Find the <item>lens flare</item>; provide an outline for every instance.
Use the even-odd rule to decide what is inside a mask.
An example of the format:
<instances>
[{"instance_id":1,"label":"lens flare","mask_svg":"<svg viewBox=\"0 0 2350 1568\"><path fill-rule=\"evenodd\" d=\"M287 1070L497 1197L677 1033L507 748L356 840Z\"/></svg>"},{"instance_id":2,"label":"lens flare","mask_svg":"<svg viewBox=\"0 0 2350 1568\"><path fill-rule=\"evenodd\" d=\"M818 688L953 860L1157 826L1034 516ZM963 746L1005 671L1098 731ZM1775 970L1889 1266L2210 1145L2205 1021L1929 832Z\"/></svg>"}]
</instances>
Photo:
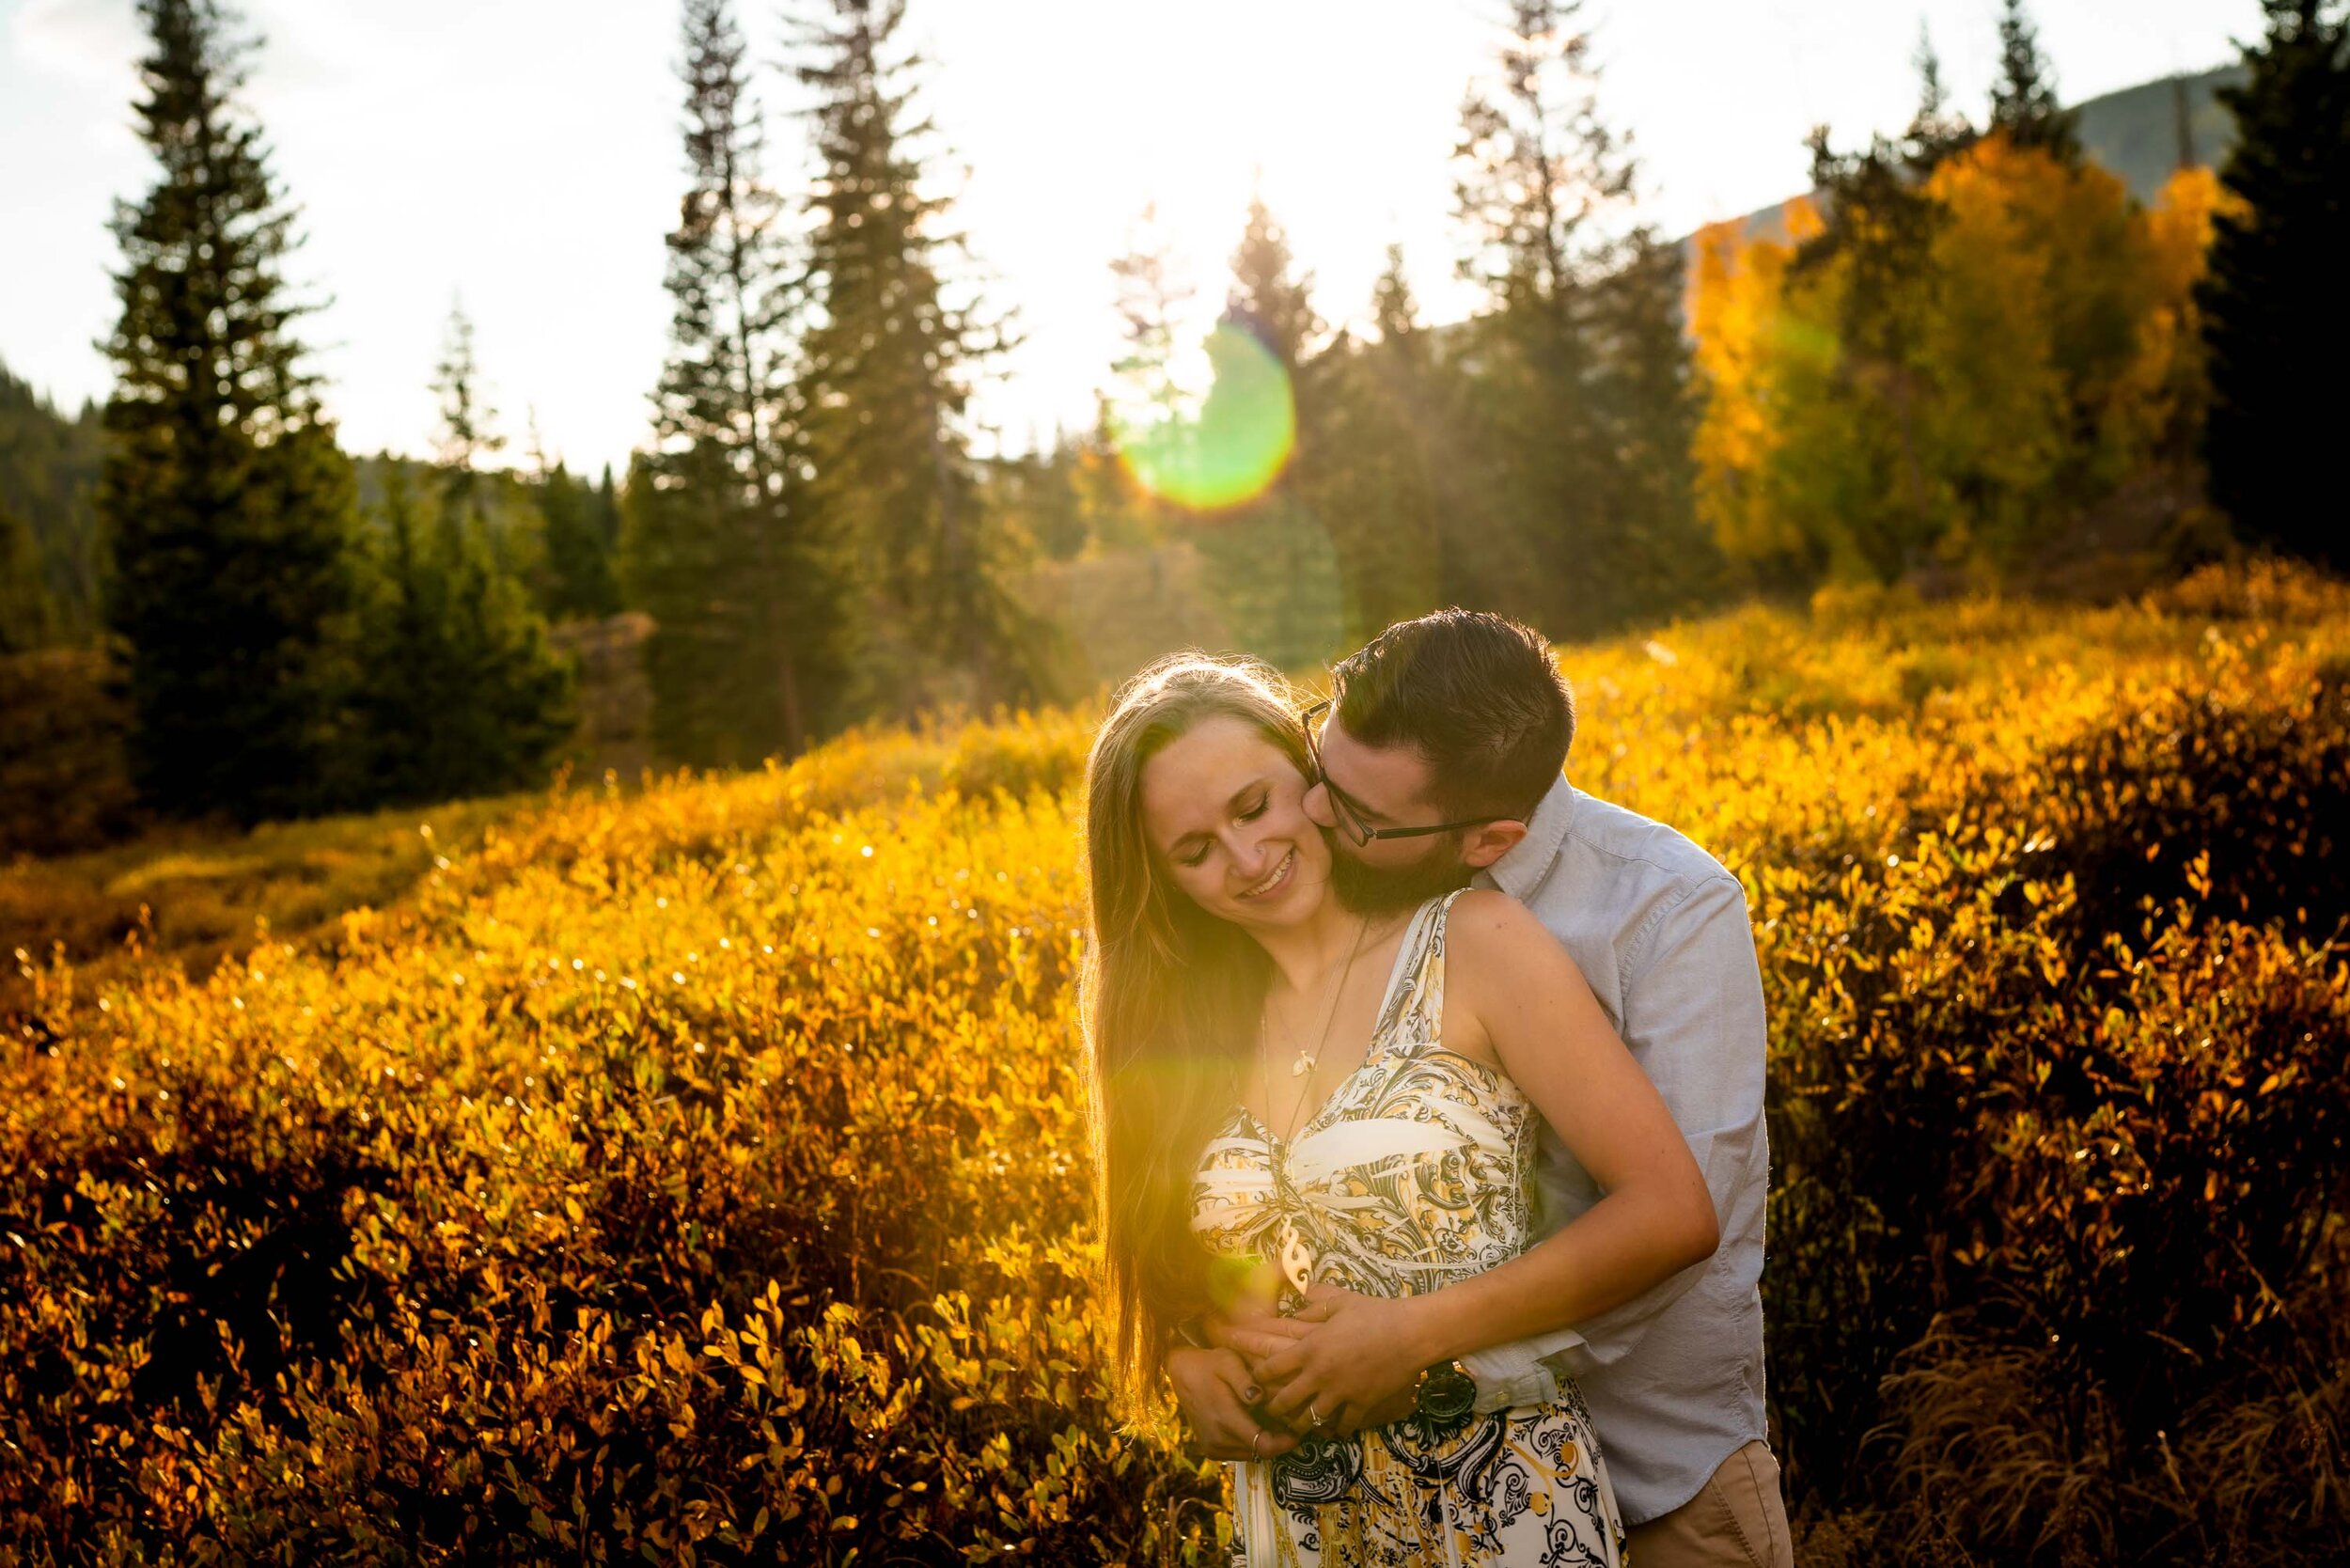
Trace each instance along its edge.
<instances>
[{"instance_id":1,"label":"lens flare","mask_svg":"<svg viewBox=\"0 0 2350 1568\"><path fill-rule=\"evenodd\" d=\"M1204 344L1214 380L1196 416L1174 413L1148 422L1114 422L1113 435L1121 463L1138 485L1154 496L1195 512L1215 512L1240 506L1262 494L1282 473L1294 448L1297 417L1290 378L1280 360L1244 325L1227 321L1213 329Z\"/></svg>"}]
</instances>

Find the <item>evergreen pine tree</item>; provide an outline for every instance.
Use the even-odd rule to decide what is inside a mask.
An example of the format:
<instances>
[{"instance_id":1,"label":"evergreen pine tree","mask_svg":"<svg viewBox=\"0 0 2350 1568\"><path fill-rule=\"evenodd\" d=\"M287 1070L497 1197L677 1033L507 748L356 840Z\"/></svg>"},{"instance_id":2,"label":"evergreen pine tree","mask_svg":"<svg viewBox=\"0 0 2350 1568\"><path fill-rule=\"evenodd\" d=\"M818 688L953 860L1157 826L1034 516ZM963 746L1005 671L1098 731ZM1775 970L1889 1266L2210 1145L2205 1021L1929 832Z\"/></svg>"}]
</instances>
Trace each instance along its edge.
<instances>
[{"instance_id":1,"label":"evergreen pine tree","mask_svg":"<svg viewBox=\"0 0 2350 1568\"><path fill-rule=\"evenodd\" d=\"M509 478L481 472L480 459L504 447L474 352L473 326L461 308L453 306L448 342L433 385L440 398L440 525L431 566L441 614L432 632L439 641L445 684L431 720L435 765L426 783L431 794L442 796L470 795L537 785L573 727L572 670L549 641L545 619L532 602L525 578L540 562L540 540L509 501Z\"/></svg>"},{"instance_id":2,"label":"evergreen pine tree","mask_svg":"<svg viewBox=\"0 0 2350 1568\"><path fill-rule=\"evenodd\" d=\"M1418 356L1421 351L1421 324L1418 318L1418 305L1408 277L1402 244L1390 243L1386 249L1386 265L1374 282L1372 304L1373 323L1381 342L1394 347L1401 353Z\"/></svg>"},{"instance_id":3,"label":"evergreen pine tree","mask_svg":"<svg viewBox=\"0 0 2350 1568\"><path fill-rule=\"evenodd\" d=\"M2038 47L2036 29L2022 0L2004 0L1999 24L2000 69L1992 89L1990 124L2018 145L2042 148L2070 165L2082 158L2076 113L2060 107L2052 74Z\"/></svg>"},{"instance_id":4,"label":"evergreen pine tree","mask_svg":"<svg viewBox=\"0 0 2350 1568\"><path fill-rule=\"evenodd\" d=\"M1307 455L1299 483L1334 541L1344 591L1346 636L1365 641L1387 624L1438 607L1443 578L1436 478L1433 471L1431 437L1436 417L1429 347L1398 244L1388 246L1386 266L1374 285L1371 309L1378 340L1362 344L1347 335L1316 360L1321 412L1314 428L1318 449Z\"/></svg>"},{"instance_id":5,"label":"evergreen pine tree","mask_svg":"<svg viewBox=\"0 0 2350 1568\"><path fill-rule=\"evenodd\" d=\"M539 785L573 727L572 668L549 642L545 622L520 575L499 560L495 541L515 531L494 519L493 499L509 480L477 470L478 457L497 447L472 349L471 328L458 309L433 385L441 400L434 525L421 523L406 463L385 458L379 525L370 532L369 571L361 625L362 670L356 699L370 764L358 792L369 800L422 801L463 797Z\"/></svg>"},{"instance_id":6,"label":"evergreen pine tree","mask_svg":"<svg viewBox=\"0 0 2350 1568\"><path fill-rule=\"evenodd\" d=\"M1605 586L1579 624L1589 631L1628 619L1656 619L1700 604L1718 591L1722 568L1717 543L1696 516L1691 453L1697 416L1690 353L1682 320L1686 283L1681 249L1641 225L1627 235L1612 270L1593 285L1590 330L1598 353L1590 395L1592 415L1604 432L1606 460L1600 469L1606 521L1590 564Z\"/></svg>"},{"instance_id":7,"label":"evergreen pine tree","mask_svg":"<svg viewBox=\"0 0 2350 1568\"><path fill-rule=\"evenodd\" d=\"M803 341L813 495L827 525L854 546L866 602L857 670L877 707L901 713L939 698L986 700L1024 696L1033 678L1021 651L1030 636L1026 619L1001 585L1010 541L989 532L976 496L964 430L969 376L1005 340L1001 325L983 322L969 301L951 298L944 273L960 243L939 227L948 202L926 187L918 146L932 128L914 112L913 62L899 52L904 0L827 0L799 24L799 80L812 92L816 173L808 198L811 323Z\"/></svg>"},{"instance_id":8,"label":"evergreen pine tree","mask_svg":"<svg viewBox=\"0 0 2350 1568\"><path fill-rule=\"evenodd\" d=\"M130 748L133 782L152 806L176 814L224 812L247 821L325 808L340 682L335 650L352 601L348 557L352 482L291 329L306 307L290 300L283 270L295 214L271 173L259 129L234 102L251 49L220 0L139 0L149 48L140 65L139 135L162 165L159 180L140 204L118 204L114 225L125 264L115 279L122 315L106 347L118 378L104 418L111 438L99 501L114 564L107 619L132 648L128 684L136 723Z\"/></svg>"},{"instance_id":9,"label":"evergreen pine tree","mask_svg":"<svg viewBox=\"0 0 2350 1568\"><path fill-rule=\"evenodd\" d=\"M1079 557L1090 540L1089 525L1078 482L1079 468L1085 458L1085 441L1064 429L1057 431L1051 446L999 462L1007 515L1026 530L1044 559L1065 561Z\"/></svg>"},{"instance_id":10,"label":"evergreen pine tree","mask_svg":"<svg viewBox=\"0 0 2350 1568\"><path fill-rule=\"evenodd\" d=\"M1121 463L1127 476L1180 471L1191 461L1197 412L1175 374L1180 316L1195 293L1174 256L1171 239L1158 220L1154 203L1148 203L1129 229L1124 251L1111 260L1115 305L1125 350L1112 367L1113 387L1102 396L1093 444L1101 456ZM1097 541L1110 549L1157 541L1168 516L1167 507L1139 483L1114 487L1099 497L1091 529Z\"/></svg>"},{"instance_id":11,"label":"evergreen pine tree","mask_svg":"<svg viewBox=\"0 0 2350 1568\"><path fill-rule=\"evenodd\" d=\"M591 513L594 528L607 555L616 557L621 540L621 512L611 465L607 463L603 467L595 494Z\"/></svg>"},{"instance_id":12,"label":"evergreen pine tree","mask_svg":"<svg viewBox=\"0 0 2350 1568\"><path fill-rule=\"evenodd\" d=\"M1242 238L1231 259L1232 287L1228 296L1228 317L1246 324L1276 356L1290 374L1294 377L1324 325L1310 304L1311 274L1293 275L1294 260L1284 231L1260 195L1252 195Z\"/></svg>"},{"instance_id":13,"label":"evergreen pine tree","mask_svg":"<svg viewBox=\"0 0 2350 1568\"><path fill-rule=\"evenodd\" d=\"M1112 398L1113 418L1139 431L1172 422L1183 414L1183 398L1173 373L1180 314L1193 296L1193 289L1182 276L1167 235L1158 221L1154 203L1150 203L1130 230L1125 250L1111 261L1117 312L1126 350L1113 366L1119 392Z\"/></svg>"},{"instance_id":14,"label":"evergreen pine tree","mask_svg":"<svg viewBox=\"0 0 2350 1568\"><path fill-rule=\"evenodd\" d=\"M2218 212L2200 303L2204 316L2211 394L2205 444L2213 498L2248 537L2340 570L2350 570L2350 529L2333 494L2339 487L2337 444L2350 422L2350 401L2338 370L2350 355L2350 290L2342 281L2342 257L2350 252L2350 22L2340 0L2265 0L2266 34L2246 52L2249 79L2221 95L2237 118L2239 138L2219 178L2238 205Z\"/></svg>"},{"instance_id":15,"label":"evergreen pine tree","mask_svg":"<svg viewBox=\"0 0 2350 1568\"><path fill-rule=\"evenodd\" d=\"M475 351L475 330L460 298L452 300L442 357L436 367L432 388L439 401L441 427L437 455L449 492L464 497L470 507L481 461L505 447L506 440L494 430L498 414L489 401Z\"/></svg>"},{"instance_id":16,"label":"evergreen pine tree","mask_svg":"<svg viewBox=\"0 0 2350 1568\"><path fill-rule=\"evenodd\" d=\"M1971 146L1978 135L1963 113L1951 107L1943 80L1940 61L1926 23L1920 19L1919 42L1912 61L1919 77L1919 103L1903 139L1903 151L1912 177L1922 178L1944 159Z\"/></svg>"},{"instance_id":17,"label":"evergreen pine tree","mask_svg":"<svg viewBox=\"0 0 2350 1568\"><path fill-rule=\"evenodd\" d=\"M545 588L550 580L541 519L536 508L527 505L510 473L485 470L483 461L507 448L507 439L495 430L498 418L476 354L474 328L460 301L453 301L443 353L431 385L439 401L440 426L436 439L440 476L441 526L452 539L449 558L454 559L453 536L465 536L480 545L494 570L525 585Z\"/></svg>"},{"instance_id":18,"label":"evergreen pine tree","mask_svg":"<svg viewBox=\"0 0 2350 1568\"><path fill-rule=\"evenodd\" d=\"M1923 187L1935 169L1977 145L1982 135L1949 102L1938 57L1923 23L1913 62L1919 77L1919 106L1899 140L1878 136L1861 152L1836 153L1823 126L1810 137L1812 184L1825 196L1826 227L1798 248L1794 268L1799 279L1835 273L1837 362L1825 391L1841 411L1834 422L1850 435L1843 449L1866 477L1836 504L1842 522L1832 542L1810 535L1798 554L1759 569L1761 580L1781 589L1803 585L1832 570L1890 582L1927 564L1951 525L1941 496L1928 479L1924 414L1934 393L1919 373L1919 300L1927 290L1935 240L1949 216ZM2043 74L2029 24L2017 15L2001 28L2019 27L2009 67L2023 83L2038 83ZM2017 87L2025 101L2054 106L2044 86Z\"/></svg>"},{"instance_id":19,"label":"evergreen pine tree","mask_svg":"<svg viewBox=\"0 0 2350 1568\"><path fill-rule=\"evenodd\" d=\"M479 533L444 533L435 567L445 593L445 615L438 634L446 651L447 684L433 721L437 762L429 793L445 798L541 786L554 759L574 729L573 676L570 662L550 643L546 624L519 578L501 569Z\"/></svg>"},{"instance_id":20,"label":"evergreen pine tree","mask_svg":"<svg viewBox=\"0 0 2350 1568\"><path fill-rule=\"evenodd\" d=\"M1300 466L1320 459L1329 431L1327 388L1338 365L1318 366L1307 357L1323 326L1310 303L1310 276L1298 275L1285 234L1261 197L1252 197L1243 235L1231 259L1232 279L1222 329L1247 334L1280 364L1295 411L1296 443L1290 465L1264 493L1224 515L1200 522L1194 533L1206 564L1209 592L1222 609L1231 634L1251 651L1283 668L1300 668L1333 653L1344 635L1343 595L1332 540L1305 500ZM1232 402L1213 388L1201 416L1202 435L1213 436L1212 418ZM1210 339L1212 363L1223 353L1225 344Z\"/></svg>"},{"instance_id":21,"label":"evergreen pine tree","mask_svg":"<svg viewBox=\"0 0 2350 1568\"><path fill-rule=\"evenodd\" d=\"M544 621L515 577L498 571L480 532L451 526L446 473L436 477L437 503L430 513L420 503L408 463L386 457L376 525L368 531L360 636L363 667L354 700L366 772L349 792L366 803L436 801L538 786L573 728L572 671L547 639Z\"/></svg>"},{"instance_id":22,"label":"evergreen pine tree","mask_svg":"<svg viewBox=\"0 0 2350 1568\"><path fill-rule=\"evenodd\" d=\"M1762 577L1780 589L1801 587L1832 571L1890 583L1927 563L1948 525L1937 493L1925 478L1923 420L1932 391L1918 372L1920 324L1915 304L1931 271L1934 239L1948 214L1919 186L1904 149L1879 135L1864 152L1838 153L1823 125L1810 137L1812 185L1825 196L1827 225L1797 248L1790 271L1799 285L1832 275L1834 353L1824 376L1823 397L1839 411L1830 423L1849 434L1842 449L1859 474L1839 503L1840 525L1832 539L1807 532L1789 557L1771 562Z\"/></svg>"},{"instance_id":23,"label":"evergreen pine tree","mask_svg":"<svg viewBox=\"0 0 2350 1568\"><path fill-rule=\"evenodd\" d=\"M457 682L446 627L449 613L447 580L416 503L406 463L386 453L376 464L382 479L372 526L365 531L359 640L362 674L355 690L354 713L365 760L347 794L372 802L420 802L463 792L436 787L462 760L449 755L439 716Z\"/></svg>"},{"instance_id":24,"label":"evergreen pine tree","mask_svg":"<svg viewBox=\"0 0 2350 1568\"><path fill-rule=\"evenodd\" d=\"M29 527L59 639L86 643L100 625L101 547L94 500L104 446L102 410L88 402L70 417L0 365L0 510L13 510Z\"/></svg>"},{"instance_id":25,"label":"evergreen pine tree","mask_svg":"<svg viewBox=\"0 0 2350 1568\"><path fill-rule=\"evenodd\" d=\"M1071 436L1063 451L1074 501L1082 521L1087 547L1102 552L1152 545L1159 541L1163 509L1141 486L1122 449L1133 433L1108 396L1097 397L1097 416L1091 430Z\"/></svg>"},{"instance_id":26,"label":"evergreen pine tree","mask_svg":"<svg viewBox=\"0 0 2350 1568\"><path fill-rule=\"evenodd\" d=\"M39 546L28 523L4 501L0 499L0 655L24 652L51 643L58 634L58 619L46 584Z\"/></svg>"},{"instance_id":27,"label":"evergreen pine tree","mask_svg":"<svg viewBox=\"0 0 2350 1568\"><path fill-rule=\"evenodd\" d=\"M656 621L646 662L655 698L654 743L664 756L702 766L750 765L768 756L791 757L845 715L842 606L850 592L838 548L826 535L803 477L807 456L790 336L795 301L777 228L781 199L764 183L760 110L750 95L746 47L726 0L688 0L682 10L688 186L667 243L672 343L656 395L656 442L629 482L622 567L632 602Z\"/></svg>"},{"instance_id":28,"label":"evergreen pine tree","mask_svg":"<svg viewBox=\"0 0 2350 1568\"><path fill-rule=\"evenodd\" d=\"M1652 568L1699 538L1680 478L1658 483L1632 464L1672 450L1686 351L1662 322L1677 319L1676 259L1646 229L1624 223L1635 195L1636 163L1597 113L1591 35L1578 25L1581 0L1512 0L1497 95L1474 90L1464 106L1456 189L1460 215L1476 243L1462 272L1489 291L1490 311L1477 321L1476 421L1501 518L1465 537L1452 518L1445 553L1479 603L1522 614L1559 635L1586 635L1666 607ZM1624 356L1664 354L1653 365Z\"/></svg>"},{"instance_id":29,"label":"evergreen pine tree","mask_svg":"<svg viewBox=\"0 0 2350 1568\"><path fill-rule=\"evenodd\" d=\"M617 613L621 605L609 546L598 515L599 492L573 476L560 461L534 484L547 561L547 588L541 603L550 619L599 619Z\"/></svg>"}]
</instances>

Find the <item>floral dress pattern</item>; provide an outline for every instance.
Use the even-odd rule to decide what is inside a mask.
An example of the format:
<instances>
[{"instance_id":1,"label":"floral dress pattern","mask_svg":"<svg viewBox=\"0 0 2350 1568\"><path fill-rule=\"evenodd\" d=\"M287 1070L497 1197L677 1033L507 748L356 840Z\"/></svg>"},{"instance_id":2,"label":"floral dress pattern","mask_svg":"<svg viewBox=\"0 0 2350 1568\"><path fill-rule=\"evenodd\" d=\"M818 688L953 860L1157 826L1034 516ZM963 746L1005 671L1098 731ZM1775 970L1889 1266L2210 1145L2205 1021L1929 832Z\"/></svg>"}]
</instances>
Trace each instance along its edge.
<instances>
[{"instance_id":1,"label":"floral dress pattern","mask_svg":"<svg viewBox=\"0 0 2350 1568\"><path fill-rule=\"evenodd\" d=\"M1207 1146L1192 1191L1192 1230L1218 1256L1270 1262L1282 1272L1285 1311L1317 1280L1384 1297L1428 1292L1505 1262L1528 1246L1536 1112L1510 1078L1440 1044L1446 920L1456 894L1424 903L1405 935L1365 1061L1286 1143L1240 1107ZM1625 1537L1587 1409L1570 1383L1559 1402L1472 1416L1465 1426L1441 1435L1418 1417L1347 1437L1309 1436L1278 1459L1231 1465L1236 1530L1232 1562L1253 1568L1392 1568L1462 1564L1622 1568Z\"/></svg>"}]
</instances>

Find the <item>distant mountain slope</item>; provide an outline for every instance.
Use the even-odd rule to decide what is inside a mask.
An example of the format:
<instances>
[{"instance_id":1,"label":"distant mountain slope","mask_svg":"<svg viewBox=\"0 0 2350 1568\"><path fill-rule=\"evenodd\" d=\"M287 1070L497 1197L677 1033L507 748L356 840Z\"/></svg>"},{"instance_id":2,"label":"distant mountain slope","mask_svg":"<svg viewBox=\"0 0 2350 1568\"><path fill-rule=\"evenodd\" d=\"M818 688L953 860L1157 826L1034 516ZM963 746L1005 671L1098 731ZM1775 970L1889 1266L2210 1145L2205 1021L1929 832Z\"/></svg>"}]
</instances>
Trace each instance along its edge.
<instances>
[{"instance_id":1,"label":"distant mountain slope","mask_svg":"<svg viewBox=\"0 0 2350 1568\"><path fill-rule=\"evenodd\" d=\"M2150 203L2187 152L2197 164L2219 165L2232 149L2236 130L2232 115L2215 96L2218 86L2242 84L2247 69L2237 64L2194 75L2154 81L2086 101L2079 106L2081 141L2092 157L2123 179L2138 200ZM2183 149L2178 112L2183 90L2186 108L2186 145Z\"/></svg>"},{"instance_id":2,"label":"distant mountain slope","mask_svg":"<svg viewBox=\"0 0 2350 1568\"><path fill-rule=\"evenodd\" d=\"M2151 203L2186 153L2201 165L2221 165L2232 148L2236 132L2232 115L2216 97L2217 88L2244 82L2247 71L2240 63L2186 76L2160 79L2090 99L2077 105L2081 141L2089 156L2122 178L2138 201ZM1783 237L1787 201L1754 211L1737 221L1747 237ZM2186 135L2182 138L2179 113L2184 94ZM1682 241L1685 257L1689 240Z\"/></svg>"}]
</instances>

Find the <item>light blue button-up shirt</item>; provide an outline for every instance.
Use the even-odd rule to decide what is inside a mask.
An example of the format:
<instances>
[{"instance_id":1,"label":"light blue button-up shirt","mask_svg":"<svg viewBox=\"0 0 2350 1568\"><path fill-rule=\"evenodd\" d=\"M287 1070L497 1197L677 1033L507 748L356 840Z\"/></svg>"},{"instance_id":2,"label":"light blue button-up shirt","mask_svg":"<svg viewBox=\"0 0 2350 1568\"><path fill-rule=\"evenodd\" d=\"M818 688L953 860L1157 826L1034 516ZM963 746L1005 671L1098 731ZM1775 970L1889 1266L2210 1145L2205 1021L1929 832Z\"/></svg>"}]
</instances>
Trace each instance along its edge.
<instances>
[{"instance_id":1,"label":"light blue button-up shirt","mask_svg":"<svg viewBox=\"0 0 2350 1568\"><path fill-rule=\"evenodd\" d=\"M1765 1434L1762 1319L1758 1282L1762 1264L1768 1154L1764 1116L1765 1018L1759 970L1742 885L1711 856L1676 830L1581 792L1562 778L1543 799L1521 842L1477 880L1518 898L1566 948L1689 1142L1715 1202L1721 1238L1716 1253L1632 1301L1575 1327L1464 1357L1480 1388L1480 1411L1554 1398L1554 1368L1571 1374L1585 1395L1626 1523L1653 1521L1689 1501L1731 1453ZM1537 1209L1543 1236L1592 1207L1603 1193L1546 1126L1538 1148Z\"/></svg>"}]
</instances>

